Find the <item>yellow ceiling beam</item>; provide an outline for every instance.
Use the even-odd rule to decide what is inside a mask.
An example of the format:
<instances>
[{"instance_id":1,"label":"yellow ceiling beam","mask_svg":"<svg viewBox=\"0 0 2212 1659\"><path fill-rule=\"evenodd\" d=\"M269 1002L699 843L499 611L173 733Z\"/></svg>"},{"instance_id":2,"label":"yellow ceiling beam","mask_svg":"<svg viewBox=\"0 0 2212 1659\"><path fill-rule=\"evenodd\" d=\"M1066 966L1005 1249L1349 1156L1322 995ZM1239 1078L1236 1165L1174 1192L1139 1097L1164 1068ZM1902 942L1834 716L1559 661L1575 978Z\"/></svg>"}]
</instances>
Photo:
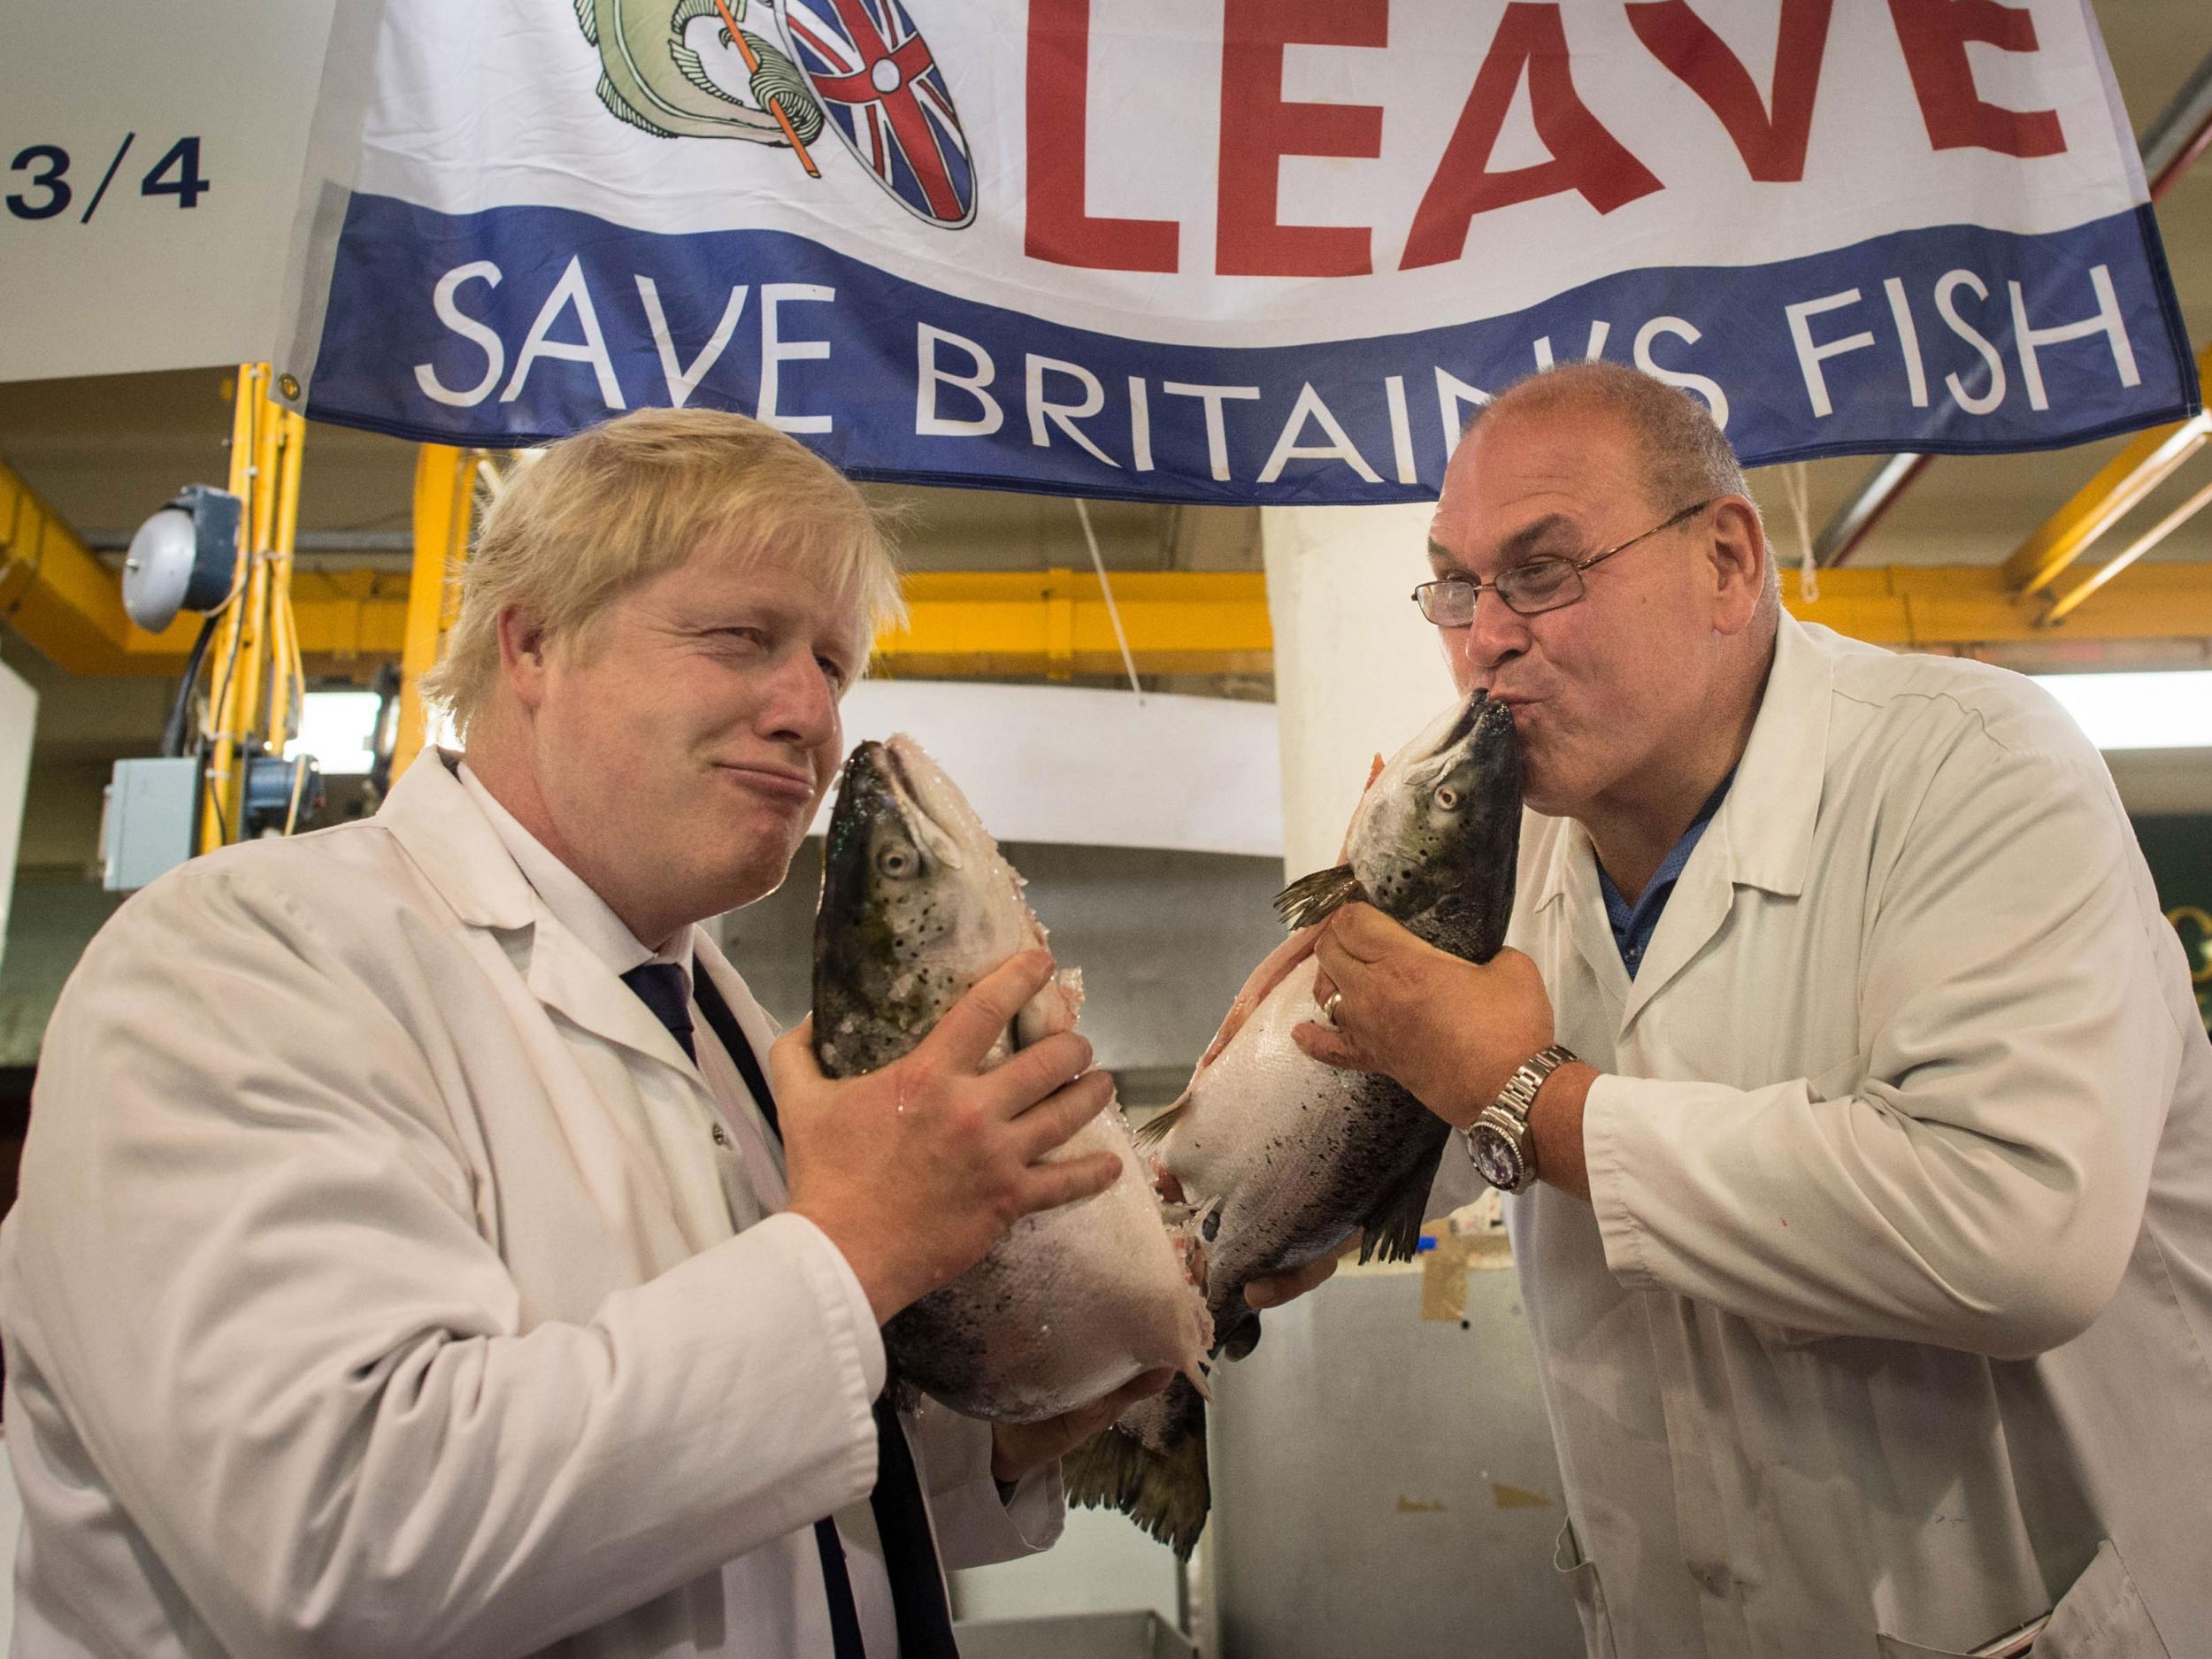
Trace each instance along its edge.
<instances>
[{"instance_id":1,"label":"yellow ceiling beam","mask_svg":"<svg viewBox=\"0 0 2212 1659\"><path fill-rule=\"evenodd\" d=\"M179 672L200 624L196 615L181 618L159 635L150 634L130 621L121 603L119 579L91 553L65 522L34 494L14 471L0 461L0 617L58 665L73 673L103 675ZM140 666L158 660L159 667Z\"/></svg>"},{"instance_id":2,"label":"yellow ceiling beam","mask_svg":"<svg viewBox=\"0 0 2212 1659\"><path fill-rule=\"evenodd\" d=\"M1816 603L1804 603L1796 571L1784 570L1784 602L1801 620L1820 623L1868 642L1907 649L2053 641L2146 641L2212 637L2212 564L2138 564L2126 580L2101 592L2095 603L2073 613L2057 631L2044 623L2041 602L2016 594L2002 566L1846 568L1819 572Z\"/></svg>"},{"instance_id":3,"label":"yellow ceiling beam","mask_svg":"<svg viewBox=\"0 0 2212 1659\"><path fill-rule=\"evenodd\" d=\"M2069 618L2058 633L2040 625L2041 602L2019 597L2000 567L1857 567L1820 572L1817 603L1802 603L1795 571L1784 572L1786 600L1795 615L1867 641L1906 649L2000 643L2060 638L2114 641L2212 638L2212 564L2143 563ZM877 672L913 678L1118 677L1122 662L1095 576L1083 572L914 572L905 582L911 626L877 641ZM1141 673L1265 674L1273 664L1263 576L1258 572L1126 572L1115 576L1113 591ZM71 611L50 594L33 603L21 566L34 556L12 540L7 573L0 575L0 614L22 592L12 624L71 672L171 675L181 670L192 628L183 625L119 648L87 616L101 616L100 593L112 596L116 579L79 546L58 544L50 528L40 584L74 558L91 565L71 578L80 607ZM299 571L294 595L302 650L312 666L331 672L400 658L405 644L410 580L403 572ZM8 497L0 493L0 528L10 523ZM118 600L109 619L127 630Z\"/></svg>"},{"instance_id":4,"label":"yellow ceiling beam","mask_svg":"<svg viewBox=\"0 0 2212 1659\"><path fill-rule=\"evenodd\" d=\"M1026 572L914 572L904 580L910 626L875 641L877 672L916 678L1120 676L1124 663L1098 579L1094 573L1055 570ZM1271 670L1271 636L1263 572L1123 572L1113 577L1113 595L1140 673L1266 673Z\"/></svg>"},{"instance_id":5,"label":"yellow ceiling beam","mask_svg":"<svg viewBox=\"0 0 2212 1659\"><path fill-rule=\"evenodd\" d=\"M2039 593L2212 436L2212 411L2201 411L2191 419L2143 432L2023 542L2003 567L2008 583L2024 595ZM2212 385L2212 344L2208 344L2196 357L2200 380Z\"/></svg>"},{"instance_id":6,"label":"yellow ceiling beam","mask_svg":"<svg viewBox=\"0 0 2212 1659\"><path fill-rule=\"evenodd\" d=\"M1851 567L1820 572L1817 603L1802 603L1795 571L1784 571L1785 595L1794 615L1870 642L1908 649L2070 639L2124 641L2212 639L2212 563L2141 563L2054 630L2042 622L2042 603L2017 595L2000 566ZM1096 576L1078 572L912 572L904 582L910 626L876 641L876 671L912 678L1118 677L1122 662ZM1112 588L1140 673L1264 674L1272 671L1272 637L1262 572L1117 573ZM296 599L303 647L310 656L377 658L398 656L408 582L399 573L301 572Z\"/></svg>"}]
</instances>

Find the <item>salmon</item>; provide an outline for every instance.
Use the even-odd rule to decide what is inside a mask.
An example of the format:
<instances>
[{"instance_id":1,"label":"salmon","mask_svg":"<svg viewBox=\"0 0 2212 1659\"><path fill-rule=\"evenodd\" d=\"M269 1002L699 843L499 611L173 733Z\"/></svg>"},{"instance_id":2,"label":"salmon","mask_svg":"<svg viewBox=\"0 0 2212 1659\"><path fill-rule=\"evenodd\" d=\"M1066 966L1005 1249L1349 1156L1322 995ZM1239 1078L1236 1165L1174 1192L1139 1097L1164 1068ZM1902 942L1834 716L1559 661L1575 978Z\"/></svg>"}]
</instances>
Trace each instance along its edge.
<instances>
[{"instance_id":1,"label":"salmon","mask_svg":"<svg viewBox=\"0 0 2212 1659\"><path fill-rule=\"evenodd\" d=\"M1426 1202L1448 1133L1447 1125L1391 1078L1337 1069L1310 1057L1291 1037L1295 1025L1321 1018L1312 995L1317 966L1310 953L1263 995L1228 1041L1202 1062L1179 1102L1145 1125L1140 1140L1156 1150L1159 1184L1199 1217L1209 1312L1217 1350L1234 1359L1248 1352L1259 1337L1259 1317L1243 1295L1252 1279L1294 1270L1359 1242L1361 1259L1410 1260L1416 1252ZM1478 690L1443 715L1387 764L1363 797L1347 841L1348 863L1294 882L1278 899L1278 910L1293 927L1313 926L1348 902L1372 903L1429 944L1474 962L1486 961L1502 947L1513 903L1521 813L1521 764L1510 709ZM1071 1455L1064 1471L1071 1501L1117 1507L1187 1555L1209 1509L1202 1398L1179 1379Z\"/></svg>"},{"instance_id":2,"label":"salmon","mask_svg":"<svg viewBox=\"0 0 2212 1659\"><path fill-rule=\"evenodd\" d=\"M1094 1402L1148 1371L1177 1370L1181 1385L1202 1392L1212 1333L1194 1264L1196 1216L1182 1207L1164 1207L1118 1104L1110 1103L1054 1156L1111 1151L1123 1164L1115 1184L1098 1195L1021 1219L964 1275L895 1315L883 1332L895 1375L962 1414L991 1420L1036 1421ZM861 744L845 764L827 834L815 941L814 1037L818 1060L831 1077L850 1077L879 1069L910 1051L976 981L1017 953L1044 944L1045 932L1023 896L1024 884L956 785L910 738ZM1080 979L1064 971L1018 1016L986 1064L1077 1023Z\"/></svg>"}]
</instances>

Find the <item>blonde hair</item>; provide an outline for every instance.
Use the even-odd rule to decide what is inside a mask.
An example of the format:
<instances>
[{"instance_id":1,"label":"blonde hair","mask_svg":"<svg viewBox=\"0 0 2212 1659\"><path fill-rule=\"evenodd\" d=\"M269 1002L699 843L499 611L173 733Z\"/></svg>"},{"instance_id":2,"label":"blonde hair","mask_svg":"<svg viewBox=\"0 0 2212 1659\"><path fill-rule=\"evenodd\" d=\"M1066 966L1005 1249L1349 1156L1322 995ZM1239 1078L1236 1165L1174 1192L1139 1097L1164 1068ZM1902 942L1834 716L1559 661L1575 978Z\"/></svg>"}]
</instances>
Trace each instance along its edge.
<instances>
[{"instance_id":1,"label":"blonde hair","mask_svg":"<svg viewBox=\"0 0 2212 1659\"><path fill-rule=\"evenodd\" d=\"M712 545L742 559L767 553L817 571L832 590L849 596L872 634L903 618L894 553L884 524L847 478L792 438L750 418L711 410L655 410L633 412L555 443L515 472L489 512L460 578L458 613L441 660L422 680L423 698L445 708L462 738L486 706L500 676L499 614L511 606L528 615L549 642L574 655L588 651L593 622L622 593L683 564L699 548Z\"/></svg>"}]
</instances>

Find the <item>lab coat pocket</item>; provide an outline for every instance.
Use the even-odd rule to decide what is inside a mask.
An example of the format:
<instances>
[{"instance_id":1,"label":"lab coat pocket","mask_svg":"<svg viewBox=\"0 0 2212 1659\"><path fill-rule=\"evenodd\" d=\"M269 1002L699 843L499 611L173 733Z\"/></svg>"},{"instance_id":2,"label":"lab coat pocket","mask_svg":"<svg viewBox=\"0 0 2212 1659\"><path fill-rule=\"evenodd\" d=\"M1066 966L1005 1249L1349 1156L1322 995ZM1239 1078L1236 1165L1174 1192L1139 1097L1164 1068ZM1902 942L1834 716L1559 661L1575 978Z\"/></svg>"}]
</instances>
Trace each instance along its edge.
<instances>
[{"instance_id":1,"label":"lab coat pocket","mask_svg":"<svg viewBox=\"0 0 2212 1659\"><path fill-rule=\"evenodd\" d=\"M2034 1659L2170 1659L2170 1651L2155 1628L2121 1558L2111 1541L2101 1542L2092 1563L2060 1599L2050 1623L2034 1644Z\"/></svg>"},{"instance_id":2,"label":"lab coat pocket","mask_svg":"<svg viewBox=\"0 0 2212 1659\"><path fill-rule=\"evenodd\" d=\"M2091 1564L2059 1601L2047 1626L2034 1638L2031 1659L2173 1659L2152 1622L2121 1559L2111 1542L2101 1542ZM1877 1640L1884 1659L1964 1659L1960 1650L1931 1647L1878 1632Z\"/></svg>"},{"instance_id":3,"label":"lab coat pocket","mask_svg":"<svg viewBox=\"0 0 2212 1659\"><path fill-rule=\"evenodd\" d=\"M1562 1527L1555 1542L1554 1565L1573 1598L1588 1653L1597 1659L1614 1659L1615 1648L1596 1564L1584 1556L1571 1520Z\"/></svg>"},{"instance_id":4,"label":"lab coat pocket","mask_svg":"<svg viewBox=\"0 0 2212 1659\"><path fill-rule=\"evenodd\" d=\"M1966 1650L1934 1647L1906 1640L1878 1631L1876 1640L1881 1659L1971 1659L1971 1655Z\"/></svg>"}]
</instances>

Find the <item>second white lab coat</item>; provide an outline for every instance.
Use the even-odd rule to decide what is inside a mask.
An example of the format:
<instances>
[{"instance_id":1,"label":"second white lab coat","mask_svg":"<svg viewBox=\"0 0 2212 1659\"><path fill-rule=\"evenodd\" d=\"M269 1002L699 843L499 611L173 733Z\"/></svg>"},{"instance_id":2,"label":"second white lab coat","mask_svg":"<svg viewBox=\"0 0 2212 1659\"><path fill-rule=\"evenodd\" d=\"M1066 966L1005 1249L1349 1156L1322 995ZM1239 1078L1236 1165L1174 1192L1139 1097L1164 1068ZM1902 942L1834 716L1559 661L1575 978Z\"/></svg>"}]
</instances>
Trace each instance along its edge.
<instances>
[{"instance_id":1,"label":"second white lab coat","mask_svg":"<svg viewBox=\"0 0 2212 1659\"><path fill-rule=\"evenodd\" d=\"M49 1025L18 1205L0 1236L0 1317L8 1346L8 1444L25 1504L14 1653L33 1659L105 1655L342 1655L825 1656L831 1651L812 1521L864 1501L876 1477L871 1376L881 1376L879 1337L834 1246L803 1217L729 1212L717 1164L714 1105L664 1028L552 915L434 754L410 770L373 821L198 858L128 902L87 950ZM1032 1480L1008 1511L990 1479L988 1428L930 1410L913 1435L947 1565L974 1564L1048 1544L1060 1525L1056 1476ZM762 1049L773 1028L726 961L701 933L695 956Z\"/></svg>"},{"instance_id":2,"label":"second white lab coat","mask_svg":"<svg viewBox=\"0 0 2212 1659\"><path fill-rule=\"evenodd\" d=\"M1760 714L1731 791L1688 863L1632 982L1610 933L1587 833L1569 820L1527 818L1512 943L1532 955L1553 996L1560 1039L1607 1075L1591 1089L1584 1128L1594 1205L1542 1187L1507 1206L1571 1520L1558 1562L1601 1659L1864 1659L1961 1653L2057 1604L2038 1659L2212 1654L2212 1062L2180 956L2101 760L2055 703L2022 678L1958 660L1892 656L1785 619ZM1439 1202L1462 1202L1476 1186L1455 1147Z\"/></svg>"}]
</instances>

